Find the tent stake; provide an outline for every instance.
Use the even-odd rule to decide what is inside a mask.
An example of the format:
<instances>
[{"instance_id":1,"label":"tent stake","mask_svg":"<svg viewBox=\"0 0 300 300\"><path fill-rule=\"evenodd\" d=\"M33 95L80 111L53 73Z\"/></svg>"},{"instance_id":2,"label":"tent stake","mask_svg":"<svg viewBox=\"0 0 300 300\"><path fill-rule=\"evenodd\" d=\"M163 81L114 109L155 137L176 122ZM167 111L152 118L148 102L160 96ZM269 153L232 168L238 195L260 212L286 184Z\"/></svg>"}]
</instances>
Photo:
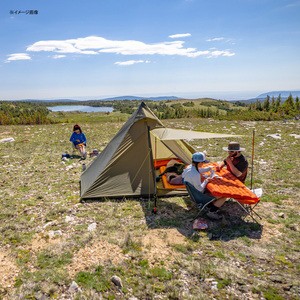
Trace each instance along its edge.
<instances>
[{"instance_id":1,"label":"tent stake","mask_svg":"<svg viewBox=\"0 0 300 300\"><path fill-rule=\"evenodd\" d=\"M254 160L254 145L255 133L255 129L253 130L252 145L252 160L251 165L252 163L251 170L251 191L253 187L253 176Z\"/></svg>"}]
</instances>

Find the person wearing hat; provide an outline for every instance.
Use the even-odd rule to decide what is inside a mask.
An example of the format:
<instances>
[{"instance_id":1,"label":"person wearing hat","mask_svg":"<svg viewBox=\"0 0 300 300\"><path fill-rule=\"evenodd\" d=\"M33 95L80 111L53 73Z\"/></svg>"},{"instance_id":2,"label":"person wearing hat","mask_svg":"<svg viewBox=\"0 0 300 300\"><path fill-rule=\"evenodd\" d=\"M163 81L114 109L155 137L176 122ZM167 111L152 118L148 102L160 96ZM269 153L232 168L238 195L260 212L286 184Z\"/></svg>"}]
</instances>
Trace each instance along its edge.
<instances>
[{"instance_id":1,"label":"person wearing hat","mask_svg":"<svg viewBox=\"0 0 300 300\"><path fill-rule=\"evenodd\" d=\"M245 149L240 147L240 144L237 142L230 142L227 147L223 147L223 150L228 151L228 155L226 159L218 166L217 165L216 171L220 171L225 165L229 171L237 178L242 182L244 183L246 179L247 175L248 167L248 163L246 159L242 154L241 151L244 151Z\"/></svg>"},{"instance_id":2,"label":"person wearing hat","mask_svg":"<svg viewBox=\"0 0 300 300\"><path fill-rule=\"evenodd\" d=\"M182 174L182 176L183 180L188 182L193 185L196 189L203 193L204 190L210 178L206 178L202 183L201 180L201 174L207 172L212 172L212 168L210 167L203 168L202 166L205 161L206 163L206 157L204 153L202 152L197 152L192 155L192 164L188 166L184 170Z\"/></svg>"},{"instance_id":3,"label":"person wearing hat","mask_svg":"<svg viewBox=\"0 0 300 300\"><path fill-rule=\"evenodd\" d=\"M206 193L205 189L207 184L210 180L213 174L213 169L210 167L203 167L203 165L206 161L206 155L202 152L197 152L192 155L192 164L187 167L183 172L182 177L184 181L188 182L194 186L198 191L202 193ZM208 205L209 210L206 215L212 219L219 219L223 217L219 213L219 209L225 202L228 198L215 198L217 199ZM210 175L203 181L200 179L204 177L202 173L210 172Z\"/></svg>"},{"instance_id":4,"label":"person wearing hat","mask_svg":"<svg viewBox=\"0 0 300 300\"><path fill-rule=\"evenodd\" d=\"M76 148L80 153L82 157L82 159L86 159L87 154L85 149L87 140L86 139L85 135L82 131L80 126L76 124L73 128L73 132L70 138L70 140L73 144L74 148Z\"/></svg>"}]
</instances>

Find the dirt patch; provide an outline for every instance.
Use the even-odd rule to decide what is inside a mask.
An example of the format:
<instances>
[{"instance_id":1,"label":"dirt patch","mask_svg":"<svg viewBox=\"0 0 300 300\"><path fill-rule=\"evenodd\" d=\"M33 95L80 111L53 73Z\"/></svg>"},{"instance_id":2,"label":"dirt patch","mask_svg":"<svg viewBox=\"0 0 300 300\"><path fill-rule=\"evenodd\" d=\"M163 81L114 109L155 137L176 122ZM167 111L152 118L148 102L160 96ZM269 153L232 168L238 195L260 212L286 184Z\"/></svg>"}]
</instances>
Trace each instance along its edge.
<instances>
[{"instance_id":1,"label":"dirt patch","mask_svg":"<svg viewBox=\"0 0 300 300\"><path fill-rule=\"evenodd\" d=\"M11 258L9 253L4 251L0 249L0 287L7 288L11 287L13 284L17 275L18 275L19 271L18 267L15 264L13 258Z\"/></svg>"},{"instance_id":2,"label":"dirt patch","mask_svg":"<svg viewBox=\"0 0 300 300\"><path fill-rule=\"evenodd\" d=\"M142 239L143 248L143 252L150 265L154 265L155 263L159 263L160 261L164 261L165 265L171 264L178 257L179 253L172 249L172 245L180 244L182 245L186 244L184 236L175 229L164 230L160 229L152 230Z\"/></svg>"},{"instance_id":3,"label":"dirt patch","mask_svg":"<svg viewBox=\"0 0 300 300\"><path fill-rule=\"evenodd\" d=\"M52 238L46 239L38 235L36 235L33 240L30 247L29 246L29 250L34 251L32 252L37 252L44 249L49 248L47 247L52 246L60 243L61 241L61 239L59 238Z\"/></svg>"},{"instance_id":4,"label":"dirt patch","mask_svg":"<svg viewBox=\"0 0 300 300\"><path fill-rule=\"evenodd\" d=\"M142 242L143 256L148 260L150 265L154 265L160 261L164 261L166 265L173 263L176 258L180 254L175 251L170 246L178 244L185 244L185 239L176 229L162 230L156 229L158 230L153 230L143 237ZM72 276L81 271L88 270L90 267L109 262L113 264L119 264L124 260L128 258L127 256L123 254L122 249L118 246L103 240L94 243L81 249L74 255L72 263L68 267L68 271L71 277Z\"/></svg>"},{"instance_id":5,"label":"dirt patch","mask_svg":"<svg viewBox=\"0 0 300 300\"><path fill-rule=\"evenodd\" d=\"M278 238L283 234L280 232L280 228L284 227L280 224L281 225L265 226L263 231L262 234L261 241L263 242L267 242L272 240L273 237Z\"/></svg>"},{"instance_id":6,"label":"dirt patch","mask_svg":"<svg viewBox=\"0 0 300 300\"><path fill-rule=\"evenodd\" d=\"M90 267L94 265L98 265L106 262L110 262L113 264L119 264L125 257L123 253L121 248L117 245L111 244L104 240L100 240L92 244L81 249L74 255L73 259L72 264L68 266L68 271L71 276L74 276L78 272L86 270Z\"/></svg>"}]
</instances>

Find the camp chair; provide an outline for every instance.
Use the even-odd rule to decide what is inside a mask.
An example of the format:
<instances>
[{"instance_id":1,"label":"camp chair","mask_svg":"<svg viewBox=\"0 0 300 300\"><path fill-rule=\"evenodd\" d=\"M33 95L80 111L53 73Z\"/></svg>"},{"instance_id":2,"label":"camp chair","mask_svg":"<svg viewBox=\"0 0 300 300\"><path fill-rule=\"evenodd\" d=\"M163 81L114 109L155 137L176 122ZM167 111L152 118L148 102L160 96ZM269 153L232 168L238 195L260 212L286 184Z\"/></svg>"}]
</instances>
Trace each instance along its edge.
<instances>
[{"instance_id":1,"label":"camp chair","mask_svg":"<svg viewBox=\"0 0 300 300\"><path fill-rule=\"evenodd\" d=\"M209 204L215 200L216 200L216 198L207 194L205 194L196 189L193 185L188 182L185 181L184 183L191 199L196 204L198 209L199 209L199 213L197 214L196 218L201 214L208 204Z\"/></svg>"}]
</instances>

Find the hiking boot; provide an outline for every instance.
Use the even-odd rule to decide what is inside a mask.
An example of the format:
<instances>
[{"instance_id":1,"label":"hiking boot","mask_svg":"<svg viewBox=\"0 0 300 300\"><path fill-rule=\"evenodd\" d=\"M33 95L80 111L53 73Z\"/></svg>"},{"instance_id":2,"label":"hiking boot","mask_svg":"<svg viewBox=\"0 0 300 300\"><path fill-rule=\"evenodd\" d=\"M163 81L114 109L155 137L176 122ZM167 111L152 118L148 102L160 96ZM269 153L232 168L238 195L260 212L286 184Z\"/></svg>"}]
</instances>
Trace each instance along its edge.
<instances>
[{"instance_id":1,"label":"hiking boot","mask_svg":"<svg viewBox=\"0 0 300 300\"><path fill-rule=\"evenodd\" d=\"M215 220L219 220L222 219L222 214L221 216L220 211L210 211L205 215L211 219Z\"/></svg>"}]
</instances>

